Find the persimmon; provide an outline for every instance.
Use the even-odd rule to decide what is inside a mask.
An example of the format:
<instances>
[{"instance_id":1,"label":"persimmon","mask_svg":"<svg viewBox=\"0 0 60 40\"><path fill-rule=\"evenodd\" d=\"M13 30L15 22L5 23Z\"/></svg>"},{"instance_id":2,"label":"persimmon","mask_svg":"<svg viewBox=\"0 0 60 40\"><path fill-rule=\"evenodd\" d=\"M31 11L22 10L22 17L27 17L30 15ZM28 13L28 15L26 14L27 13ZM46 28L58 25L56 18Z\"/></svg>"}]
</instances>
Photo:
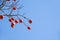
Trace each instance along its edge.
<instances>
[{"instance_id":1,"label":"persimmon","mask_svg":"<svg viewBox=\"0 0 60 40\"><path fill-rule=\"evenodd\" d=\"M11 20L14 21L15 20L12 16Z\"/></svg>"},{"instance_id":2,"label":"persimmon","mask_svg":"<svg viewBox=\"0 0 60 40\"><path fill-rule=\"evenodd\" d=\"M15 23L18 23L20 21L16 20L15 19Z\"/></svg>"},{"instance_id":3,"label":"persimmon","mask_svg":"<svg viewBox=\"0 0 60 40\"><path fill-rule=\"evenodd\" d=\"M0 19L3 19L5 17L2 15L0 15Z\"/></svg>"},{"instance_id":4,"label":"persimmon","mask_svg":"<svg viewBox=\"0 0 60 40\"><path fill-rule=\"evenodd\" d=\"M24 21L21 19L19 19L19 22L22 23Z\"/></svg>"},{"instance_id":5,"label":"persimmon","mask_svg":"<svg viewBox=\"0 0 60 40\"><path fill-rule=\"evenodd\" d=\"M14 28L15 23L11 23L11 27Z\"/></svg>"},{"instance_id":6,"label":"persimmon","mask_svg":"<svg viewBox=\"0 0 60 40\"><path fill-rule=\"evenodd\" d=\"M30 26L28 26L27 29L30 30L31 30Z\"/></svg>"},{"instance_id":7,"label":"persimmon","mask_svg":"<svg viewBox=\"0 0 60 40\"><path fill-rule=\"evenodd\" d=\"M12 22L11 18L10 17L9 22Z\"/></svg>"},{"instance_id":8,"label":"persimmon","mask_svg":"<svg viewBox=\"0 0 60 40\"><path fill-rule=\"evenodd\" d=\"M13 10L16 10L16 7L13 7Z\"/></svg>"},{"instance_id":9,"label":"persimmon","mask_svg":"<svg viewBox=\"0 0 60 40\"><path fill-rule=\"evenodd\" d=\"M31 25L32 21L31 18L30 20L28 20Z\"/></svg>"}]
</instances>

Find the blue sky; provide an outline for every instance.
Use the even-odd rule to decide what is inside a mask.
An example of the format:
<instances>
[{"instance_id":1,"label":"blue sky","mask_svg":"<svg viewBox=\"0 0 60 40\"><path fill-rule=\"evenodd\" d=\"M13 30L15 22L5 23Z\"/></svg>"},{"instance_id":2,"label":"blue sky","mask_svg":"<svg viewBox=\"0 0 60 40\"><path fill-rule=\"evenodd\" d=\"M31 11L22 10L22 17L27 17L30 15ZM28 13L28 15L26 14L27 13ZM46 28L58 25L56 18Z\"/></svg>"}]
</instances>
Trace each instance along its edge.
<instances>
[{"instance_id":1,"label":"blue sky","mask_svg":"<svg viewBox=\"0 0 60 40\"><path fill-rule=\"evenodd\" d=\"M21 0L21 4L22 2L24 6L23 11L24 11L23 14L24 12L28 14L24 15L32 19L33 21L33 23L31 25L31 30L30 31L26 29L26 27L22 24L18 24L14 26L16 27L12 29L10 26L10 22L9 24L8 19L9 18L5 17L4 20L0 20L0 40L60 40L60 0Z\"/></svg>"}]
</instances>

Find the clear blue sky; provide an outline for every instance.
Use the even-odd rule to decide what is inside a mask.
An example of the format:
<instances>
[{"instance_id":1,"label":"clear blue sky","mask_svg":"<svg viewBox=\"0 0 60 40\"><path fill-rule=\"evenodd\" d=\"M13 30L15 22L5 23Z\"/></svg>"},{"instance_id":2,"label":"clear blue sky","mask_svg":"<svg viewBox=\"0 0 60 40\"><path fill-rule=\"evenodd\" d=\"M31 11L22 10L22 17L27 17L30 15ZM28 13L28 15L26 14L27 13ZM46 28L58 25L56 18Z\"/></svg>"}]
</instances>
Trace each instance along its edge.
<instances>
[{"instance_id":1,"label":"clear blue sky","mask_svg":"<svg viewBox=\"0 0 60 40\"><path fill-rule=\"evenodd\" d=\"M22 2L24 6L23 11L28 14L25 15L33 20L33 22L31 26L31 30L30 31L26 29L26 28L23 24L19 24L15 25L15 27L13 30L10 26L10 22L9 24L8 19L7 17L3 18L5 19L1 21L0 19L0 40L60 40L60 0L21 0L21 4Z\"/></svg>"}]
</instances>

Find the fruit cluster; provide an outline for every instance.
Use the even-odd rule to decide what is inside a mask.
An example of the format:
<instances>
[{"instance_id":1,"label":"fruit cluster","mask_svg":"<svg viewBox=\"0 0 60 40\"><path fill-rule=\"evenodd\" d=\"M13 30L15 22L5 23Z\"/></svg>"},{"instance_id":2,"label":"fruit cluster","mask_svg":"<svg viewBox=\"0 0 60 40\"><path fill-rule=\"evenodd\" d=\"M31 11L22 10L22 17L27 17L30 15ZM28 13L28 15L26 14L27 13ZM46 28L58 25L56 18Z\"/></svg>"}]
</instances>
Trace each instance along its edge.
<instances>
[{"instance_id":1,"label":"fruit cluster","mask_svg":"<svg viewBox=\"0 0 60 40\"><path fill-rule=\"evenodd\" d=\"M20 14L15 14L15 15L11 13L13 12L8 13L10 14L2 14L4 15L0 14L0 20L2 20L6 15L8 18L10 19L8 19L11 24L11 27L14 28L14 25L18 23L23 23L26 27L27 25L27 29L30 30L31 29L29 25L28 27L27 23L26 25L23 19L18 17L18 16L22 16L23 18L28 20L29 24L32 24L32 19L29 19L24 16ZM12 6L12 10L14 10L19 9L15 7L17 6ZM18 18L20 19L15 19L14 17L15 16ZM11 0L6 0L8 2ZM15 2L16 2L16 0L12 0ZM21 8L21 7L20 6L20 8ZM8 9L7 8L7 10L8 10Z\"/></svg>"}]
</instances>

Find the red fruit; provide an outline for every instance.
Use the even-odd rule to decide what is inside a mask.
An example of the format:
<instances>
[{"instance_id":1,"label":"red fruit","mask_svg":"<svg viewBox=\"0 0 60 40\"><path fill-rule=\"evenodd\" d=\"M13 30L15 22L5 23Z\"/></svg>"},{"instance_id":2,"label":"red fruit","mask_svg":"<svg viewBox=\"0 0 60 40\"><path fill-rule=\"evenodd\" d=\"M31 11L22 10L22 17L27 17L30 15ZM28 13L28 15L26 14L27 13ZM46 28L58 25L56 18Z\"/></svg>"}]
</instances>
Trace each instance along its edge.
<instances>
[{"instance_id":1,"label":"red fruit","mask_svg":"<svg viewBox=\"0 0 60 40\"><path fill-rule=\"evenodd\" d=\"M16 10L16 7L13 7L13 10Z\"/></svg>"},{"instance_id":2,"label":"red fruit","mask_svg":"<svg viewBox=\"0 0 60 40\"><path fill-rule=\"evenodd\" d=\"M0 19L3 19L5 17L2 15L0 15Z\"/></svg>"},{"instance_id":3,"label":"red fruit","mask_svg":"<svg viewBox=\"0 0 60 40\"><path fill-rule=\"evenodd\" d=\"M20 19L19 22L22 23L23 21L24 20Z\"/></svg>"},{"instance_id":4,"label":"red fruit","mask_svg":"<svg viewBox=\"0 0 60 40\"><path fill-rule=\"evenodd\" d=\"M12 21L14 21L14 18L11 18Z\"/></svg>"},{"instance_id":5,"label":"red fruit","mask_svg":"<svg viewBox=\"0 0 60 40\"><path fill-rule=\"evenodd\" d=\"M18 23L20 21L16 20L15 19L15 23Z\"/></svg>"},{"instance_id":6,"label":"red fruit","mask_svg":"<svg viewBox=\"0 0 60 40\"><path fill-rule=\"evenodd\" d=\"M12 24L11 22L11 26L13 29L15 24L13 22Z\"/></svg>"},{"instance_id":7,"label":"red fruit","mask_svg":"<svg viewBox=\"0 0 60 40\"><path fill-rule=\"evenodd\" d=\"M32 22L31 18L29 21L30 25Z\"/></svg>"},{"instance_id":8,"label":"red fruit","mask_svg":"<svg viewBox=\"0 0 60 40\"><path fill-rule=\"evenodd\" d=\"M27 28L29 31L31 29L29 25Z\"/></svg>"},{"instance_id":9,"label":"red fruit","mask_svg":"<svg viewBox=\"0 0 60 40\"><path fill-rule=\"evenodd\" d=\"M9 22L12 22L11 18L10 17Z\"/></svg>"}]
</instances>

